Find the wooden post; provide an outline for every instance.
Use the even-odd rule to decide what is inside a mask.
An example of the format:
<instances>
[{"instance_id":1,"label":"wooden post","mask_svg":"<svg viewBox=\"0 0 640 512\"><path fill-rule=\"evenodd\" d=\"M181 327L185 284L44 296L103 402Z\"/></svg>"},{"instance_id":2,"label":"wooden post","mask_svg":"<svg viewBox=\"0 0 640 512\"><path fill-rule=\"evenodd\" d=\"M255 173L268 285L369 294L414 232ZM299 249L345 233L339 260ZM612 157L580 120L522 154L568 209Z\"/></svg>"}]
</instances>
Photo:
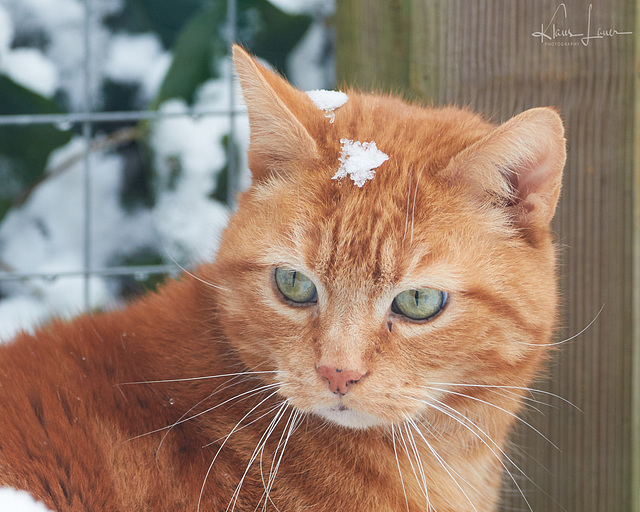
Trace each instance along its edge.
<instances>
[{"instance_id":1,"label":"wooden post","mask_svg":"<svg viewBox=\"0 0 640 512\"><path fill-rule=\"evenodd\" d=\"M582 411L550 398L553 408L544 407L544 416L532 410L526 419L559 447L560 452L529 428L518 429L514 441L522 450L517 463L535 485L521 475L517 478L533 511L560 512L640 511L640 209L638 202L640 191L640 96L636 96L640 31L637 3L626 0L603 0L596 3L550 0L413 0L398 3L381 0L339 0L337 16L337 74L340 82L403 92L407 96L438 104L466 105L499 123L530 107L551 105L558 108L565 122L568 141L568 158L561 202L554 225L559 246L563 313L557 340L571 338L596 319L586 331L562 346L549 370L549 377L537 386L575 403ZM505 484L504 509L529 510L517 491ZM567 36L568 32L596 35L598 28L607 32L603 38L584 40ZM561 32L553 39L552 24ZM547 39L533 35L546 30ZM394 17L389 14L399 5Z\"/></svg>"},{"instance_id":2,"label":"wooden post","mask_svg":"<svg viewBox=\"0 0 640 512\"><path fill-rule=\"evenodd\" d=\"M348 83L364 90L372 89L408 93L409 61L402 57L408 54L410 43L409 37L410 33L409 0L391 0L384 2L373 0L350 0L346 2L338 2L336 19L337 27L337 47L350 48L349 52L337 51L337 67L340 72L338 78L339 84L343 77L348 77Z\"/></svg>"},{"instance_id":3,"label":"wooden post","mask_svg":"<svg viewBox=\"0 0 640 512\"><path fill-rule=\"evenodd\" d=\"M633 192L634 214L633 239L633 348L632 408L633 412L632 421L632 469L631 473L632 491L632 512L640 512L640 12L636 8L635 27L635 96L634 113L635 117L634 164L634 187Z\"/></svg>"}]
</instances>

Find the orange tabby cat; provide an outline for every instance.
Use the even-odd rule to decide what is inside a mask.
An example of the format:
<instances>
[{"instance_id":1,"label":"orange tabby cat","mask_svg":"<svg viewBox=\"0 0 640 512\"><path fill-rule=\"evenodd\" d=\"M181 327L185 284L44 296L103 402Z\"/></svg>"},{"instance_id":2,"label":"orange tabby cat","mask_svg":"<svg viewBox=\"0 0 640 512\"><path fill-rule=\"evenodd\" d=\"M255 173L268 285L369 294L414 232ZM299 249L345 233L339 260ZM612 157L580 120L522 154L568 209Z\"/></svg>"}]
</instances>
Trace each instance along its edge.
<instances>
[{"instance_id":1,"label":"orange tabby cat","mask_svg":"<svg viewBox=\"0 0 640 512\"><path fill-rule=\"evenodd\" d=\"M83 316L69 323L55 321L33 336L23 335L0 349L0 485L26 490L54 511L347 511L368 512L425 511L452 512L496 510L501 477L510 462L503 450L524 393L544 361L556 314L555 259L549 225L559 196L565 149L561 119L551 108L529 110L496 127L470 112L454 108L426 109L392 97L348 92L346 103L333 111L333 122L309 98L235 47L234 58L250 117L252 187L242 195L214 262L119 311ZM365 156L352 156L356 164L375 154L389 157L372 165L362 187L336 175L352 142Z\"/></svg>"}]
</instances>

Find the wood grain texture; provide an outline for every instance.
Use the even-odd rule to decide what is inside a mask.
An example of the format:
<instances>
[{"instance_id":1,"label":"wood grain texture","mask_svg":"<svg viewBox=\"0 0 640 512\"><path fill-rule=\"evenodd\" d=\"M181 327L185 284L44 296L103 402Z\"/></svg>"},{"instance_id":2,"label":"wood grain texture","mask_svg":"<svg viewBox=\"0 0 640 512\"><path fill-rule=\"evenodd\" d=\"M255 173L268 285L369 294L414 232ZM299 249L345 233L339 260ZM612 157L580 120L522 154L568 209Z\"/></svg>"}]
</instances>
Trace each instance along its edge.
<instances>
[{"instance_id":1,"label":"wood grain texture","mask_svg":"<svg viewBox=\"0 0 640 512\"><path fill-rule=\"evenodd\" d=\"M373 88L402 93L408 93L409 61L403 57L409 52L410 19L409 14L410 0L389 0L381 3L376 0L359 0L338 3L338 12L336 17L337 31L337 46L351 48L351 52L337 52L337 67L344 70L350 77L349 85L355 85L364 90ZM358 30L351 30L351 27L358 27Z\"/></svg>"},{"instance_id":2,"label":"wood grain texture","mask_svg":"<svg viewBox=\"0 0 640 512\"><path fill-rule=\"evenodd\" d=\"M479 111L495 122L502 122L527 108L550 105L559 108L567 129L568 155L563 193L555 224L559 246L563 312L556 339L563 340L581 332L605 306L595 322L581 335L562 346L539 389L555 393L576 404L580 411L556 399L539 399L553 406L538 405L545 415L532 410L526 419L559 447L558 451L532 429L520 428L514 437L516 460L528 479L513 470L533 512L640 511L640 479L638 439L633 435L640 427L638 384L640 293L640 211L637 206L638 178L634 165L639 156L634 131L639 131L634 73L637 40L640 34L636 1L566 1L554 20L558 29L587 34L590 19L590 35L595 35L598 28L635 33L591 40L585 45L577 38L558 37L546 43L531 35L549 23L561 4L555 0L413 1L402 5L402 16L387 16L394 2L366 0L341 0L338 4L338 78L344 82L406 92L406 96L439 105L452 103ZM503 510L528 510L528 505L508 481L505 485ZM371 17L394 25L404 43L396 45L398 38L386 41L390 29L371 31ZM411 47L403 56L399 52L405 43ZM393 52L377 50L394 46Z\"/></svg>"},{"instance_id":3,"label":"wood grain texture","mask_svg":"<svg viewBox=\"0 0 640 512\"><path fill-rule=\"evenodd\" d=\"M633 310L632 314L633 322L632 332L633 337L632 410L632 469L631 473L632 483L632 512L640 512L640 36L640 12L636 11L635 22L635 57L634 62L635 76L634 131L635 135L634 144L634 187L633 191L634 203L633 248Z\"/></svg>"}]
</instances>

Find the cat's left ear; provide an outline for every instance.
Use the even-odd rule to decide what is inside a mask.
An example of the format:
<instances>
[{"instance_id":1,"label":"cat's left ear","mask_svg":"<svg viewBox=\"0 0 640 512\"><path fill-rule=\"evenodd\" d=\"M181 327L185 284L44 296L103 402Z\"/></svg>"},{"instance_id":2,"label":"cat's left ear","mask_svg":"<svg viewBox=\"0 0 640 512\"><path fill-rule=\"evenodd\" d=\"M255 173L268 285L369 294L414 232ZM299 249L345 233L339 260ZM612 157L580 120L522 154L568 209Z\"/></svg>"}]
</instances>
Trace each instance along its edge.
<instances>
[{"instance_id":1,"label":"cat's left ear","mask_svg":"<svg viewBox=\"0 0 640 512\"><path fill-rule=\"evenodd\" d=\"M557 112L551 108L534 108L521 113L498 127L487 136L466 149L454 158L449 169L459 178L472 182L474 187L484 192L503 197L518 226L523 228L548 226L554 214L561 188L562 173L566 158L566 152L563 123Z\"/></svg>"},{"instance_id":2,"label":"cat's left ear","mask_svg":"<svg viewBox=\"0 0 640 512\"><path fill-rule=\"evenodd\" d=\"M251 136L249 152L249 165L254 179L261 180L275 172L282 170L284 162L303 161L317 157L317 147L314 139L300 120L308 115L308 109L313 111L311 101L306 94L296 89L280 76L266 69L238 45L233 46L233 60L248 110Z\"/></svg>"}]
</instances>

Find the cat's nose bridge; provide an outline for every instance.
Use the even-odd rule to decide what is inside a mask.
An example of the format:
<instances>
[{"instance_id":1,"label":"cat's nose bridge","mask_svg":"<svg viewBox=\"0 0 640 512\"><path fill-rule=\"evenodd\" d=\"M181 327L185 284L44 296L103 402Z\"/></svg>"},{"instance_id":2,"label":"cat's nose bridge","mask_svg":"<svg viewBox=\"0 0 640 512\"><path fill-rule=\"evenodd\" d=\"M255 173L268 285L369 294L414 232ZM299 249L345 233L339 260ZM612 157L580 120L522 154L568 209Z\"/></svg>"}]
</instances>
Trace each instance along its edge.
<instances>
[{"instance_id":1,"label":"cat's nose bridge","mask_svg":"<svg viewBox=\"0 0 640 512\"><path fill-rule=\"evenodd\" d=\"M345 350L345 347L325 347L321 350L321 354L316 366L318 368L326 368L335 369L335 373L340 373L344 370L362 375L366 374L368 370L363 358L363 354L361 350L353 347ZM320 374L324 377L328 378L328 375ZM338 379L338 375L334 378ZM354 380L353 378L348 380Z\"/></svg>"},{"instance_id":2,"label":"cat's nose bridge","mask_svg":"<svg viewBox=\"0 0 640 512\"><path fill-rule=\"evenodd\" d=\"M358 325L348 321L341 321L337 319L329 325L321 339L321 349L322 359L327 359L338 367L343 363L357 363L364 349L364 343L367 337L365 333Z\"/></svg>"},{"instance_id":3,"label":"cat's nose bridge","mask_svg":"<svg viewBox=\"0 0 640 512\"><path fill-rule=\"evenodd\" d=\"M317 373L327 380L332 393L343 395L349 391L352 385L368 373L365 357L368 336L358 326L348 322L336 322L328 328L320 339L319 356L316 366Z\"/></svg>"}]
</instances>

